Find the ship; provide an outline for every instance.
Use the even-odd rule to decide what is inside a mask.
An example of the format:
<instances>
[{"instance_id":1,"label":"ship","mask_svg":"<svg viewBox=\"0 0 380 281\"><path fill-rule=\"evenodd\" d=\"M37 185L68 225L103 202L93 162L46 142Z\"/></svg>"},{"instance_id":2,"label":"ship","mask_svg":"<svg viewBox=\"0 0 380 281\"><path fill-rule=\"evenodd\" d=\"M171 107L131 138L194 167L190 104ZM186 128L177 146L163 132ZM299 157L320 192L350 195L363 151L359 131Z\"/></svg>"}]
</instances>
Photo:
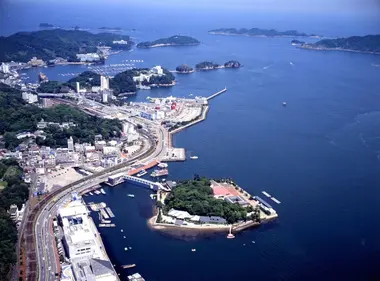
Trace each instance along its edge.
<instances>
[{"instance_id":1,"label":"ship","mask_svg":"<svg viewBox=\"0 0 380 281\"><path fill-rule=\"evenodd\" d=\"M156 177L165 176L169 174L169 173L167 169L163 169L161 170L155 170L149 175L152 177Z\"/></svg>"},{"instance_id":2,"label":"ship","mask_svg":"<svg viewBox=\"0 0 380 281\"><path fill-rule=\"evenodd\" d=\"M48 79L48 78L44 73L40 72L38 76L39 82L42 83L50 81Z\"/></svg>"},{"instance_id":3,"label":"ship","mask_svg":"<svg viewBox=\"0 0 380 281\"><path fill-rule=\"evenodd\" d=\"M137 177L140 177L148 173L147 172L147 171L143 169L143 170L140 171L137 175Z\"/></svg>"}]
</instances>

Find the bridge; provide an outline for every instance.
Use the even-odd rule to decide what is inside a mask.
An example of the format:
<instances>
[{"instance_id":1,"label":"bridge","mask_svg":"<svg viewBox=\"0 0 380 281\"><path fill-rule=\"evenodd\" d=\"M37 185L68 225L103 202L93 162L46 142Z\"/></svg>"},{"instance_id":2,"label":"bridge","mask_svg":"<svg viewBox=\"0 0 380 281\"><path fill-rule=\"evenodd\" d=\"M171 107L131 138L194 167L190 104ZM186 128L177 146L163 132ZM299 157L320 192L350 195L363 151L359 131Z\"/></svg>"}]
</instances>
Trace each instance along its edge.
<instances>
[{"instance_id":1,"label":"bridge","mask_svg":"<svg viewBox=\"0 0 380 281\"><path fill-rule=\"evenodd\" d=\"M159 190L170 191L170 189L166 187L165 187L160 183L159 182L155 182L140 178L128 175L127 175L124 177L127 182L129 182L149 188L156 191Z\"/></svg>"}]
</instances>

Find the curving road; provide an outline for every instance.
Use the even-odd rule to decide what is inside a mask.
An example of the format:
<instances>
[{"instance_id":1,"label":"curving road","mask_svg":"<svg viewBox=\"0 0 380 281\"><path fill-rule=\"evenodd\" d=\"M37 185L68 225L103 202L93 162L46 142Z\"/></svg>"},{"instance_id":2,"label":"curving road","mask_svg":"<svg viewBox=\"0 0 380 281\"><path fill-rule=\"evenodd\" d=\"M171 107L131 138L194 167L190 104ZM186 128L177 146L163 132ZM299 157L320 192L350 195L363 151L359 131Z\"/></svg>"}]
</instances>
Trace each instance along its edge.
<instances>
[{"instance_id":1,"label":"curving road","mask_svg":"<svg viewBox=\"0 0 380 281\"><path fill-rule=\"evenodd\" d=\"M164 140L166 135L164 129L160 127L158 139L156 143L153 137L143 132L139 132L149 141L150 145L147 150L129 160L129 161L110 168L77 181L49 194L38 203L31 211L27 219L25 236L26 240L27 261L28 265L27 274L28 280L39 280L43 281L60 280L56 275L60 270L60 266L56 249L55 237L52 231L52 214L55 214L61 205L70 200L72 191L79 191L79 192L106 180L110 174L118 173L127 168L138 160L143 161L148 161L158 157L162 154L165 146L168 142Z\"/></svg>"}]
</instances>

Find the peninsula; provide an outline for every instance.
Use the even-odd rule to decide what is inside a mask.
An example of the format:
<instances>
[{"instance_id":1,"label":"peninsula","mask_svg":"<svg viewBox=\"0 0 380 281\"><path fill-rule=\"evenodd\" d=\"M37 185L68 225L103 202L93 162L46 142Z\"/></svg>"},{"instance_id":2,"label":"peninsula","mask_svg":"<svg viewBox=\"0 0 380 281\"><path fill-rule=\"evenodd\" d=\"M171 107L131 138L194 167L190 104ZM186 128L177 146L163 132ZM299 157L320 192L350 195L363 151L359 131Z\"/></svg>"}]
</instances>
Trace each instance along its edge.
<instances>
[{"instance_id":1,"label":"peninsula","mask_svg":"<svg viewBox=\"0 0 380 281\"><path fill-rule=\"evenodd\" d=\"M279 31L278 31L274 29L270 29L250 28L252 29L242 28L239 29L235 28L221 28L219 29L215 29L208 32L209 34L220 35L240 35L244 36L261 37L318 37L315 35L309 35L305 33L301 33L295 30Z\"/></svg>"},{"instance_id":2,"label":"peninsula","mask_svg":"<svg viewBox=\"0 0 380 281\"><path fill-rule=\"evenodd\" d=\"M325 39L318 41L315 43L306 43L301 45L300 48L306 49L319 50L327 50L344 51L348 51L361 53L380 54L380 35L369 35L365 36L354 36L345 38L329 39Z\"/></svg>"},{"instance_id":3,"label":"peninsula","mask_svg":"<svg viewBox=\"0 0 380 281\"><path fill-rule=\"evenodd\" d=\"M86 31L57 29L50 30L43 30L31 32L19 32L7 37L0 37L0 61L6 62L8 61L27 62L34 58L42 59L44 61L56 59L58 58L70 61L78 61L77 54L96 53L99 46L105 46L120 50L129 50L133 44L129 36L110 33L102 33L94 34Z\"/></svg>"},{"instance_id":4,"label":"peninsula","mask_svg":"<svg viewBox=\"0 0 380 281\"><path fill-rule=\"evenodd\" d=\"M153 41L148 41L137 44L137 48L152 48L156 47L175 46L193 46L201 44L198 40L192 37L188 36L175 35L167 38L163 38Z\"/></svg>"}]
</instances>

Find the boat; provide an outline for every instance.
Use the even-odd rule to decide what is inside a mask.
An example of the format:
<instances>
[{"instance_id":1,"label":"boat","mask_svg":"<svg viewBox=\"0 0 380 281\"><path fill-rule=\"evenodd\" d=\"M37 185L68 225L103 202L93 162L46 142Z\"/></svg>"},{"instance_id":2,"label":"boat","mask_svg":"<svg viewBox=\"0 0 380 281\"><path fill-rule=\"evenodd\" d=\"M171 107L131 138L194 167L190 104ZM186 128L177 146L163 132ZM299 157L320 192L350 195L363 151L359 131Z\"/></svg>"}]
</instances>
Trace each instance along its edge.
<instances>
[{"instance_id":1,"label":"boat","mask_svg":"<svg viewBox=\"0 0 380 281\"><path fill-rule=\"evenodd\" d=\"M106 194L105 190L102 188L101 187L100 191L102 194Z\"/></svg>"},{"instance_id":2,"label":"boat","mask_svg":"<svg viewBox=\"0 0 380 281\"><path fill-rule=\"evenodd\" d=\"M128 247L125 247L124 250L127 251L128 251Z\"/></svg>"},{"instance_id":3,"label":"boat","mask_svg":"<svg viewBox=\"0 0 380 281\"><path fill-rule=\"evenodd\" d=\"M158 164L158 167L161 168L167 168L168 166L168 164L166 163L162 163Z\"/></svg>"},{"instance_id":4,"label":"boat","mask_svg":"<svg viewBox=\"0 0 380 281\"><path fill-rule=\"evenodd\" d=\"M198 159L198 156L190 156L190 159L194 160Z\"/></svg>"},{"instance_id":5,"label":"boat","mask_svg":"<svg viewBox=\"0 0 380 281\"><path fill-rule=\"evenodd\" d=\"M152 177L156 177L165 176L169 174L169 173L167 169L162 169L160 170L155 170L149 175Z\"/></svg>"},{"instance_id":6,"label":"boat","mask_svg":"<svg viewBox=\"0 0 380 281\"><path fill-rule=\"evenodd\" d=\"M128 197L134 198L136 196L133 194L127 194Z\"/></svg>"},{"instance_id":7,"label":"boat","mask_svg":"<svg viewBox=\"0 0 380 281\"><path fill-rule=\"evenodd\" d=\"M197 250L193 248L191 251L194 252Z\"/></svg>"},{"instance_id":8,"label":"boat","mask_svg":"<svg viewBox=\"0 0 380 281\"><path fill-rule=\"evenodd\" d=\"M282 105L285 106L288 104L286 102L282 102Z\"/></svg>"},{"instance_id":9,"label":"boat","mask_svg":"<svg viewBox=\"0 0 380 281\"><path fill-rule=\"evenodd\" d=\"M136 266L136 264L130 264L126 265L122 265L122 268L126 269L131 268L137 267Z\"/></svg>"},{"instance_id":10,"label":"boat","mask_svg":"<svg viewBox=\"0 0 380 281\"><path fill-rule=\"evenodd\" d=\"M111 220L102 220L101 222L105 224L107 224L111 223Z\"/></svg>"},{"instance_id":11,"label":"boat","mask_svg":"<svg viewBox=\"0 0 380 281\"><path fill-rule=\"evenodd\" d=\"M96 190L93 192L97 195L99 195L101 192L97 190Z\"/></svg>"},{"instance_id":12,"label":"boat","mask_svg":"<svg viewBox=\"0 0 380 281\"><path fill-rule=\"evenodd\" d=\"M135 176L140 177L144 175L147 174L147 171L143 169L144 170L142 170Z\"/></svg>"}]
</instances>

